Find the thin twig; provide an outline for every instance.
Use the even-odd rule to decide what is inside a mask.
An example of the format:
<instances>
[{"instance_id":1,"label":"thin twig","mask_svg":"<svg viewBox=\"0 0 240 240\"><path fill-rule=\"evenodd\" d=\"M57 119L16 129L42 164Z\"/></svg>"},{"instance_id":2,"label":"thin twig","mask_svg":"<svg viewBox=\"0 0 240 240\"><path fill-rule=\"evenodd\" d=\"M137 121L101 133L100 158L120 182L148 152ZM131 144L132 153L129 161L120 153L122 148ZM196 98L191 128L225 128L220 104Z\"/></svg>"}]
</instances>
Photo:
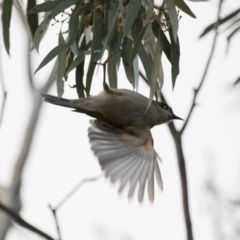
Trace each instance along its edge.
<instances>
[{"instance_id":1,"label":"thin twig","mask_svg":"<svg viewBox=\"0 0 240 240\"><path fill-rule=\"evenodd\" d=\"M53 214L55 222L58 235L59 240L63 240L62 239L60 228L59 222L57 216L57 209L53 209L50 204L49 207L51 211Z\"/></svg>"},{"instance_id":2,"label":"thin twig","mask_svg":"<svg viewBox=\"0 0 240 240\"><path fill-rule=\"evenodd\" d=\"M188 123L194 109L196 105L196 99L201 88L208 72L213 55L216 45L218 34L218 29L220 18L220 14L223 1L224 0L219 0L219 3L217 16L217 20L215 24L215 33L213 41L211 50L209 56L204 72L199 85L198 88L194 89L194 96L192 101L192 105L191 106L187 117L181 130L180 131L180 132L182 135Z\"/></svg>"},{"instance_id":3,"label":"thin twig","mask_svg":"<svg viewBox=\"0 0 240 240\"><path fill-rule=\"evenodd\" d=\"M7 97L7 93L5 87L4 81L3 72L1 68L3 68L2 60L1 55L1 54L0 55L0 77L1 87L3 95L2 106L1 105L0 116L0 126L1 126L4 113L5 106ZM0 45L0 53L1 53L1 44Z\"/></svg>"},{"instance_id":4,"label":"thin twig","mask_svg":"<svg viewBox=\"0 0 240 240\"><path fill-rule=\"evenodd\" d=\"M57 231L59 240L63 240L62 239L60 228L59 222L57 216L57 212L60 207L77 191L84 183L88 182L92 182L97 180L102 176L97 176L99 177L85 179L81 180L65 197L61 200L55 208L53 208L50 204L48 205L50 209L53 214Z\"/></svg>"},{"instance_id":5,"label":"thin twig","mask_svg":"<svg viewBox=\"0 0 240 240\"><path fill-rule=\"evenodd\" d=\"M64 198L59 202L55 208L55 211L59 209L74 193L85 183L87 182L91 182L96 181L102 177L103 176L99 176L97 177L84 179L79 182Z\"/></svg>"},{"instance_id":6,"label":"thin twig","mask_svg":"<svg viewBox=\"0 0 240 240\"><path fill-rule=\"evenodd\" d=\"M54 240L54 238L53 238L44 232L40 230L24 220L23 218L19 216L19 214L12 210L1 202L0 203L0 209L5 213L9 215L16 223L29 230L45 238L46 239L50 240Z\"/></svg>"}]
</instances>

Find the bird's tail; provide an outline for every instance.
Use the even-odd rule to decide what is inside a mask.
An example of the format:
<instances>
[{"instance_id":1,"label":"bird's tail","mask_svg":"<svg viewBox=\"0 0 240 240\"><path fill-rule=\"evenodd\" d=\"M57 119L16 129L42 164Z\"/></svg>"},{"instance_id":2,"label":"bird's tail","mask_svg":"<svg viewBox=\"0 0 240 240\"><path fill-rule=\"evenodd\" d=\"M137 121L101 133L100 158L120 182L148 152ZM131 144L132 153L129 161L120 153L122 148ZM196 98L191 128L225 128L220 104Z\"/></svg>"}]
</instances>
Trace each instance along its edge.
<instances>
[{"instance_id":1,"label":"bird's tail","mask_svg":"<svg viewBox=\"0 0 240 240\"><path fill-rule=\"evenodd\" d=\"M76 109L78 107L76 103L74 103L74 101L62 98L59 98L55 96L50 95L43 93L42 94L44 101L52 104L61 106Z\"/></svg>"}]
</instances>

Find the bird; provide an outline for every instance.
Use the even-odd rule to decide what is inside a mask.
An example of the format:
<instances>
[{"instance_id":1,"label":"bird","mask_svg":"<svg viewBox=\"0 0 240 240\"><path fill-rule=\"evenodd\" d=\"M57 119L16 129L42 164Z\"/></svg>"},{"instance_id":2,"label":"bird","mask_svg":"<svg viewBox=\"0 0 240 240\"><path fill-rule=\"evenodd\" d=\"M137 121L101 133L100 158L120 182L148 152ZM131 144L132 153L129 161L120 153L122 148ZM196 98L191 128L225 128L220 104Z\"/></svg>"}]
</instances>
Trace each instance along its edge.
<instances>
[{"instance_id":1,"label":"bird","mask_svg":"<svg viewBox=\"0 0 240 240\"><path fill-rule=\"evenodd\" d=\"M124 89L116 89L110 88L104 82L104 90L99 94L95 96L89 96L85 98L73 99L73 100L61 98L43 93L42 94L44 101L56 105L73 109L74 112L83 113L95 118L90 120L90 126L88 129L88 135L92 151L98 159L100 165L105 174L105 177L110 179L113 183L120 179L119 193L120 193L129 182L130 186L128 192L128 198L133 197L137 184L139 185L138 190L138 201L142 202L144 198L145 187L147 183L149 201L154 202L154 175L160 189L163 190L163 183L158 161L162 161L154 148L154 143L150 129L157 125L163 124L175 119L183 120L174 114L172 110L166 103L153 100L149 107L149 99L135 91Z\"/></svg>"}]
</instances>

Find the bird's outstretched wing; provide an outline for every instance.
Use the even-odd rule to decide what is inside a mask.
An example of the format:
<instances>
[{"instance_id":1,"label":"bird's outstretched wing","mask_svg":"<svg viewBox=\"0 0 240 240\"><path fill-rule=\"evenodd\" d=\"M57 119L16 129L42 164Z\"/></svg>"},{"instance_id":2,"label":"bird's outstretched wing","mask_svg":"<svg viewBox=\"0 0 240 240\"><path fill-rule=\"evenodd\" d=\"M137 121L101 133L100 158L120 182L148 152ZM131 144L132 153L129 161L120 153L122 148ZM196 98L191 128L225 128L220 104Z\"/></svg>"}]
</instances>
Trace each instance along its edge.
<instances>
[{"instance_id":1,"label":"bird's outstretched wing","mask_svg":"<svg viewBox=\"0 0 240 240\"><path fill-rule=\"evenodd\" d=\"M88 134L91 145L91 148L96 156L97 156L102 169L105 173L105 177L110 177L111 181L114 182L118 179L120 179L120 183L119 192L123 189L128 182L130 182L130 187L128 193L128 198L132 197L137 184L139 181L138 199L141 203L143 199L146 182L148 182L148 194L150 201L154 201L154 175L155 175L160 188L163 189L163 185L158 163L159 156L153 147L153 143L151 133L149 129L142 130L136 133L131 131L130 133L97 120L90 120L91 125L88 130Z\"/></svg>"}]
</instances>

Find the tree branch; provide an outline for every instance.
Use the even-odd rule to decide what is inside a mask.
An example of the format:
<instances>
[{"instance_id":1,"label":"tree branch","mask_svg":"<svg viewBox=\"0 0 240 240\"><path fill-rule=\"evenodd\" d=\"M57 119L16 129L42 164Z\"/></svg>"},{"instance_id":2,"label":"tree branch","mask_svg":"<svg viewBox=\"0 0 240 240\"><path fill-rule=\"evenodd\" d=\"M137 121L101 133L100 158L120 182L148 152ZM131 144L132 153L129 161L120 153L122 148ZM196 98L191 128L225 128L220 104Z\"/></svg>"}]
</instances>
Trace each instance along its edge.
<instances>
[{"instance_id":1,"label":"tree branch","mask_svg":"<svg viewBox=\"0 0 240 240\"><path fill-rule=\"evenodd\" d=\"M195 89L194 90L194 95L190 109L188 115L184 124L181 130L180 131L180 132L182 135L192 115L192 113L196 105L196 99L201 88L203 84L209 69L210 65L216 45L218 34L218 29L220 18L220 14L223 1L224 0L219 0L219 3L217 15L217 20L215 24L215 34L213 40L212 46L208 59L204 72L198 87Z\"/></svg>"},{"instance_id":2,"label":"tree branch","mask_svg":"<svg viewBox=\"0 0 240 240\"><path fill-rule=\"evenodd\" d=\"M91 182L96 181L102 177L103 176L99 176L97 177L84 179L79 182L64 198L58 203L54 210L56 211L57 210L73 195L82 185L88 182Z\"/></svg>"},{"instance_id":3,"label":"tree branch","mask_svg":"<svg viewBox=\"0 0 240 240\"><path fill-rule=\"evenodd\" d=\"M7 97L7 93L5 89L4 79L3 74L3 70L2 72L3 67L1 66L3 66L2 61L1 54L0 55L0 69L1 67L0 74L0 78L1 86L3 97L2 104L0 112L0 126L1 126L4 113L5 105ZM0 53L1 53L1 43L0 45Z\"/></svg>"},{"instance_id":4,"label":"tree branch","mask_svg":"<svg viewBox=\"0 0 240 240\"><path fill-rule=\"evenodd\" d=\"M20 215L5 205L0 201L0 209L5 213L9 215L16 223L29 230L45 238L46 239L50 240L54 240L54 238L53 238L47 234L35 227L27 222L22 218L19 216Z\"/></svg>"},{"instance_id":5,"label":"tree branch","mask_svg":"<svg viewBox=\"0 0 240 240\"><path fill-rule=\"evenodd\" d=\"M33 84L30 89L32 89L33 105L32 111L27 127L25 134L22 141L22 145L20 151L16 160L12 176L12 180L11 185L8 190L7 203L15 212L19 212L21 210L20 191L21 182L23 170L25 165L27 161L28 155L31 147L32 141L38 120L39 115L42 104L42 100L41 93L42 89L39 90L34 88ZM0 239L5 239L7 232L11 225L11 220L8 216L4 216L2 220L0 227ZM52 84L54 79L50 77L44 86L44 90L48 90ZM28 79L30 84L34 80ZM32 64L28 63L28 67ZM32 71L28 70L28 74ZM30 61L30 58L27 59Z\"/></svg>"}]
</instances>

